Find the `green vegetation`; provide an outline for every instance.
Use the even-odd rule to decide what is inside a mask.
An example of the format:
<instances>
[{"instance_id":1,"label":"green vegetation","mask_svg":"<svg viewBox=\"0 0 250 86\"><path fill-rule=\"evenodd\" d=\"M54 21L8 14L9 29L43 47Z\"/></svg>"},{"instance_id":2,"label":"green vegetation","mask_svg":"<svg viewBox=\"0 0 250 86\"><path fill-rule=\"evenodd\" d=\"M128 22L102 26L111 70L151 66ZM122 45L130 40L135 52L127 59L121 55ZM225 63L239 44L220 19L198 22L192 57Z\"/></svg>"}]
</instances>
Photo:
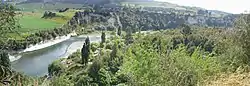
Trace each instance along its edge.
<instances>
[{"instance_id":1,"label":"green vegetation","mask_svg":"<svg viewBox=\"0 0 250 86\"><path fill-rule=\"evenodd\" d=\"M21 4L17 4L19 5L15 6L23 11L30 12L34 11L37 12L50 11L54 11L59 9L70 8L80 8L84 5L80 4L76 4L64 3L54 3L56 4L50 3L45 4L43 3L25 3Z\"/></svg>"},{"instance_id":2,"label":"green vegetation","mask_svg":"<svg viewBox=\"0 0 250 86\"><path fill-rule=\"evenodd\" d=\"M34 12L36 13L28 12L23 12L22 16L19 17L19 22L21 26L21 29L19 31L24 33L27 32L32 32L32 33L44 30L47 30L52 29L56 27L61 27L62 25L67 23L67 21L68 21L73 17L75 12L78 12L75 10L68 10L67 12L59 13L60 12L55 12L56 14L56 16L51 18L41 18L43 17L43 13L41 12Z\"/></svg>"},{"instance_id":3,"label":"green vegetation","mask_svg":"<svg viewBox=\"0 0 250 86\"><path fill-rule=\"evenodd\" d=\"M65 12L59 13L58 10L66 8L78 8L83 6L80 4L69 4L59 3L53 4L49 3L45 4L41 3L25 3L21 4L17 4L15 7L21 10L20 13L22 14L17 16L18 20L19 18L19 24L20 22L21 29L18 29L18 32L23 33L27 33L29 34L41 31L54 29L55 28L61 27L69 21L74 15L78 10L74 9L71 9ZM51 11L56 13L56 16L51 18L42 18L45 11ZM17 34L11 34L15 39L15 35Z\"/></svg>"},{"instance_id":4,"label":"green vegetation","mask_svg":"<svg viewBox=\"0 0 250 86\"><path fill-rule=\"evenodd\" d=\"M15 15L15 19L20 20L18 21L19 25L19 29L15 29L14 31L9 32L5 32L4 35L8 37L10 41L2 41L1 39L0 44L1 48L6 50L9 51L18 51L26 48L30 45L34 44L39 43L42 41L49 40L56 38L56 37L66 35L73 32L73 31L77 29L76 26L68 26L67 23L74 15L77 10L70 9L63 13L55 12L56 15L54 17L48 18L42 18L43 14L42 12L16 12L21 14ZM80 33L83 31L77 31Z\"/></svg>"},{"instance_id":5,"label":"green vegetation","mask_svg":"<svg viewBox=\"0 0 250 86\"><path fill-rule=\"evenodd\" d=\"M222 73L228 74L240 71L243 73L248 73L249 69L249 65L244 56L248 53L239 53L242 51L249 51L244 49L240 43L234 41L238 35L233 32L229 32L228 30L218 29L195 29L183 24L183 28L174 30L164 30L152 32L118 36L113 35L111 38L107 39L103 36L102 40L106 40L101 43L91 43L90 48L83 47L83 51L78 51L67 58L56 61L50 65L49 70L50 75L53 75L53 79L42 82L48 85L58 86L65 85L77 86L88 85L130 85L139 85L149 86L153 85L170 86L187 86L210 85L206 82L212 82L213 78ZM89 57L87 61L83 58ZM88 50L88 56L85 55Z\"/></svg>"},{"instance_id":6,"label":"green vegetation","mask_svg":"<svg viewBox=\"0 0 250 86\"><path fill-rule=\"evenodd\" d=\"M223 11L210 10L206 10L202 8L198 7L182 6L176 4L165 2L142 2L124 1L126 2L122 2L120 3L124 6L134 7L149 8L158 8L162 10L160 11L165 11L163 10L170 12L168 11L172 11L183 14L195 14L201 12L206 12L204 13L208 12L213 13L212 16L215 17L219 17L230 14L231 13L221 12ZM156 11L154 10L153 10L151 11Z\"/></svg>"},{"instance_id":7,"label":"green vegetation","mask_svg":"<svg viewBox=\"0 0 250 86\"><path fill-rule=\"evenodd\" d=\"M77 33L82 33L93 30L91 29L85 30L84 26L92 28L93 23L99 24L108 21L104 20L116 16L116 14L112 15L107 11L87 12L85 13L77 12L73 19L70 21L70 25L65 25L61 28L56 28L48 30L39 31L35 33L26 35L25 39L19 40L10 39L4 33L15 33L17 27L13 7L6 4L0 11L1 18L11 22L1 22L0 33L5 35L0 35L2 39L0 57L0 85L21 86L27 86L32 85L36 86L40 85L45 86L111 86L115 85L136 86L150 86L154 85L165 86L198 86L215 85L214 82L221 81L221 77L217 78L219 76L225 74L232 76L232 74L249 74L250 70L249 47L250 49L250 21L249 23L250 14L242 15L235 25L235 29L207 28L196 26L192 26L186 25L184 19L180 19L178 14L158 14L147 12L142 12L125 8L122 12L117 12L118 15L120 14L121 22L126 33L122 33L122 28L118 28L117 32L113 32L109 39L106 38L106 33L102 31L101 39L101 43L91 43L90 39L87 37L84 43L82 49L74 53L67 58L63 58L52 63L48 68L49 73L48 77L42 77L38 78L25 76L12 70L8 56L7 50L18 50L26 48L29 44L36 44L42 41L47 40L70 33L74 31L80 31ZM70 15L71 14L57 14L44 19L49 21L54 18ZM168 25L164 25L171 19L180 21ZM144 30L156 30L146 33L141 33L142 28ZM218 22L208 22L220 26L224 26L224 23L218 24ZM177 28L175 29L160 30L166 27ZM83 14L91 19L80 18ZM175 16L172 18L167 18L163 21L165 16ZM102 16L91 16L90 13L96 14ZM249 83L242 82L241 84L249 85ZM2 41L4 40L8 40L8 42ZM228 82L220 82L224 84ZM34 21L39 22L39 21L34 19ZM80 20L83 22L76 22ZM249 81L249 78L245 79ZM139 33L134 32L139 31Z\"/></svg>"},{"instance_id":8,"label":"green vegetation","mask_svg":"<svg viewBox=\"0 0 250 86\"><path fill-rule=\"evenodd\" d=\"M22 32L35 32L43 30L51 29L56 27L60 27L62 24L49 20L46 19L42 19L41 16L33 16L29 15L25 15L21 17L19 21L22 28L22 29L19 30Z\"/></svg>"},{"instance_id":9,"label":"green vegetation","mask_svg":"<svg viewBox=\"0 0 250 86\"><path fill-rule=\"evenodd\" d=\"M138 85L149 86L153 85L168 86L186 86L209 85L207 82L214 82L206 80L211 80L219 74L224 73L228 73L240 71L248 74L248 64L244 57L245 53L240 53L244 48L240 47L241 45L234 41L237 36L234 32L229 32L228 30L218 29L195 29L184 24L182 29L170 30L157 31L154 33L147 33L127 35L121 37L113 36L105 42L103 42L103 49L102 44L92 43L90 50L91 54L87 65L83 65L81 61L86 56L81 56L81 52L76 52L67 58L60 61L64 67L67 71L60 73L60 76L52 76L56 78L64 78L61 80L67 80L66 84L70 82L73 86L84 85ZM60 82L61 84L65 82Z\"/></svg>"}]
</instances>

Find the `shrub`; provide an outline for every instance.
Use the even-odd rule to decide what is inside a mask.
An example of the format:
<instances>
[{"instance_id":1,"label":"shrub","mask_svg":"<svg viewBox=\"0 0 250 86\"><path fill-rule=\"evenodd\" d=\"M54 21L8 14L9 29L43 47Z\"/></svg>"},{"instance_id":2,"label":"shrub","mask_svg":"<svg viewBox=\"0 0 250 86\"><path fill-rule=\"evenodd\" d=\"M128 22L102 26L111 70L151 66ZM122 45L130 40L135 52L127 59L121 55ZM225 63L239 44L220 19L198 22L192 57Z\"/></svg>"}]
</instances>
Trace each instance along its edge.
<instances>
[{"instance_id":1,"label":"shrub","mask_svg":"<svg viewBox=\"0 0 250 86\"><path fill-rule=\"evenodd\" d=\"M61 62L63 60L58 60L49 65L48 69L49 75L53 76L56 75L56 76L59 75L65 71L65 67L64 66Z\"/></svg>"}]
</instances>

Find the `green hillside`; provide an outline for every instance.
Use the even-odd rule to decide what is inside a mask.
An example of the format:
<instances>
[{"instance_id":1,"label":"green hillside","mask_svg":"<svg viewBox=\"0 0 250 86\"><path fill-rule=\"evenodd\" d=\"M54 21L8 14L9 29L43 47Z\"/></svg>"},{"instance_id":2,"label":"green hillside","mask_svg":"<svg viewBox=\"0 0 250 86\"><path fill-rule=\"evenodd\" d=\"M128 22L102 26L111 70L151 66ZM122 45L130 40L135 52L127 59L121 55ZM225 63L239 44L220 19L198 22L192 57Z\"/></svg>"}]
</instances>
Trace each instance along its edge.
<instances>
[{"instance_id":1,"label":"green hillside","mask_svg":"<svg viewBox=\"0 0 250 86\"><path fill-rule=\"evenodd\" d=\"M52 18L48 18L46 19L42 18L43 14L43 12L33 12L35 13L29 12L22 12L22 16L17 17L19 18L19 22L21 27L20 31L23 32L31 32L43 30L50 29L52 29L56 27L60 27L64 24L65 24L73 17L75 12L77 12L77 10L68 10L68 11L63 13L55 12L53 13L56 13L56 16Z\"/></svg>"},{"instance_id":2,"label":"green hillside","mask_svg":"<svg viewBox=\"0 0 250 86\"><path fill-rule=\"evenodd\" d=\"M19 20L22 29L20 30L23 32L28 32L32 31L31 32L39 30L47 29L61 26L62 24L49 20L40 18L41 17L36 16L32 16L26 15L27 16L22 16L24 17L20 18L20 22Z\"/></svg>"},{"instance_id":3,"label":"green hillside","mask_svg":"<svg viewBox=\"0 0 250 86\"><path fill-rule=\"evenodd\" d=\"M80 4L77 4L63 3L50 4L38 3L26 3L24 4L20 4L16 5L16 7L22 9L22 11L41 11L50 10L54 10L68 8L80 8L84 5Z\"/></svg>"}]
</instances>

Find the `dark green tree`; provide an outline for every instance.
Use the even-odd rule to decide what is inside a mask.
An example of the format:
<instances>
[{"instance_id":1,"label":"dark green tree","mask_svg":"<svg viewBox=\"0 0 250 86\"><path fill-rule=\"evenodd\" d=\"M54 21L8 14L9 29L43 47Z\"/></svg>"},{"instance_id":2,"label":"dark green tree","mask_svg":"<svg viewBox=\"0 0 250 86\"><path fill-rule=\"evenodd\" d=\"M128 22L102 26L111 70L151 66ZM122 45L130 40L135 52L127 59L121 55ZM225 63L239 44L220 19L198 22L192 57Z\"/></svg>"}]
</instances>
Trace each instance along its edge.
<instances>
[{"instance_id":1,"label":"dark green tree","mask_svg":"<svg viewBox=\"0 0 250 86\"><path fill-rule=\"evenodd\" d=\"M82 55L81 53L82 57L82 63L86 65L88 61L88 53L90 52L88 52L86 43L85 42L81 50Z\"/></svg>"},{"instance_id":2,"label":"dark green tree","mask_svg":"<svg viewBox=\"0 0 250 86\"><path fill-rule=\"evenodd\" d=\"M121 28L118 28L117 35L121 36L121 32L122 32Z\"/></svg>"},{"instance_id":3,"label":"dark green tree","mask_svg":"<svg viewBox=\"0 0 250 86\"><path fill-rule=\"evenodd\" d=\"M94 81L99 81L100 80L99 77L98 71L99 73L99 71L102 67L103 66L101 61L99 60L101 59L95 59L91 65L89 67L88 72L89 76L93 78Z\"/></svg>"},{"instance_id":4,"label":"dark green tree","mask_svg":"<svg viewBox=\"0 0 250 86\"><path fill-rule=\"evenodd\" d=\"M11 66L9 57L7 52L5 51L0 51L0 65L6 67L6 68L10 68Z\"/></svg>"},{"instance_id":5,"label":"dark green tree","mask_svg":"<svg viewBox=\"0 0 250 86\"><path fill-rule=\"evenodd\" d=\"M117 57L118 46L116 42L112 47L112 53L111 51L110 55L112 61L115 57Z\"/></svg>"},{"instance_id":6,"label":"dark green tree","mask_svg":"<svg viewBox=\"0 0 250 86\"><path fill-rule=\"evenodd\" d=\"M13 33L17 33L16 29L20 27L19 25L16 17L17 13L16 14L14 6L7 4L3 3L5 4L0 4L0 40L4 40L5 41L1 41L0 44L2 44L2 46L0 46L0 50L1 49L5 50L9 48L10 47L6 46L10 44L8 43L11 37L8 36L11 36L6 34Z\"/></svg>"},{"instance_id":7,"label":"dark green tree","mask_svg":"<svg viewBox=\"0 0 250 86\"><path fill-rule=\"evenodd\" d=\"M184 37L183 41L186 46L189 42L188 38L190 34L192 34L191 28L187 25L186 24L182 24L181 27L181 33L182 33Z\"/></svg>"},{"instance_id":8,"label":"dark green tree","mask_svg":"<svg viewBox=\"0 0 250 86\"><path fill-rule=\"evenodd\" d=\"M90 41L88 36L85 40L85 42L81 50L82 56L82 63L86 65L88 62L89 57L90 53Z\"/></svg>"},{"instance_id":9,"label":"dark green tree","mask_svg":"<svg viewBox=\"0 0 250 86\"><path fill-rule=\"evenodd\" d=\"M186 25L187 24L182 24L181 27L181 33L185 36L192 34L192 32L190 26Z\"/></svg>"},{"instance_id":10,"label":"dark green tree","mask_svg":"<svg viewBox=\"0 0 250 86\"><path fill-rule=\"evenodd\" d=\"M87 46L88 51L90 48L90 40L88 36L85 40L85 43Z\"/></svg>"},{"instance_id":11,"label":"dark green tree","mask_svg":"<svg viewBox=\"0 0 250 86\"><path fill-rule=\"evenodd\" d=\"M127 29L125 39L126 42L124 43L128 44L133 43L134 39L133 41L132 33L131 29Z\"/></svg>"},{"instance_id":12,"label":"dark green tree","mask_svg":"<svg viewBox=\"0 0 250 86\"><path fill-rule=\"evenodd\" d=\"M6 37L6 34L12 32L16 31L14 30L20 27L15 16L18 14L16 12L15 14L15 9L12 5L6 4L1 4L0 7L0 22L1 20L0 25L0 34L1 38Z\"/></svg>"},{"instance_id":13,"label":"dark green tree","mask_svg":"<svg viewBox=\"0 0 250 86\"><path fill-rule=\"evenodd\" d=\"M11 68L10 68L11 66L9 57L7 52L6 51L8 50L9 46L8 47L9 43L10 37L7 36L10 36L6 34L11 33L18 33L15 30L20 27L18 24L16 17L17 13L16 14L15 10L14 6L13 6L9 4L2 3L0 6L0 40L4 40L0 42L1 46L0 47L0 72L1 70L0 75L0 82L4 82L3 80L7 78L7 76L11 75L11 73L7 73L7 72L11 72Z\"/></svg>"},{"instance_id":14,"label":"dark green tree","mask_svg":"<svg viewBox=\"0 0 250 86\"><path fill-rule=\"evenodd\" d=\"M102 32L101 39L101 43L104 43L106 40L106 36L105 32Z\"/></svg>"},{"instance_id":15,"label":"dark green tree","mask_svg":"<svg viewBox=\"0 0 250 86\"><path fill-rule=\"evenodd\" d=\"M113 74L115 74L119 69L119 65L120 67L122 63L122 59L119 53L120 52L118 47L118 43L116 42L112 47L112 52L110 53L110 57L108 61L108 70Z\"/></svg>"}]
</instances>

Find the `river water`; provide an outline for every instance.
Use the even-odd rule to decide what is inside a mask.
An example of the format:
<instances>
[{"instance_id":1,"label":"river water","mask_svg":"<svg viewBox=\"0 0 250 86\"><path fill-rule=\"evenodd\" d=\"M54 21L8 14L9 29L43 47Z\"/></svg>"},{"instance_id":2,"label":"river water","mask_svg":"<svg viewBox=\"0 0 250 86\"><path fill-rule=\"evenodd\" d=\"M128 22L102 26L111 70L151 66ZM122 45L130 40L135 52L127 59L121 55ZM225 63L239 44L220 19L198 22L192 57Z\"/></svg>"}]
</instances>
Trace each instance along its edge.
<instances>
[{"instance_id":1,"label":"river water","mask_svg":"<svg viewBox=\"0 0 250 86\"><path fill-rule=\"evenodd\" d=\"M81 49L85 39L86 39L86 36L81 36L77 37L72 37L69 39L62 42L45 48L38 50L29 52L21 53L15 56L21 56L21 58L17 60L12 62L12 68L17 71L20 72L24 73L25 75L34 76L43 76L47 74L48 72L48 65L52 63L54 61L60 58L64 58L75 52L79 49ZM92 42L99 42L101 38L100 39L100 35L95 34L93 35L89 35L91 43Z\"/></svg>"}]
</instances>

